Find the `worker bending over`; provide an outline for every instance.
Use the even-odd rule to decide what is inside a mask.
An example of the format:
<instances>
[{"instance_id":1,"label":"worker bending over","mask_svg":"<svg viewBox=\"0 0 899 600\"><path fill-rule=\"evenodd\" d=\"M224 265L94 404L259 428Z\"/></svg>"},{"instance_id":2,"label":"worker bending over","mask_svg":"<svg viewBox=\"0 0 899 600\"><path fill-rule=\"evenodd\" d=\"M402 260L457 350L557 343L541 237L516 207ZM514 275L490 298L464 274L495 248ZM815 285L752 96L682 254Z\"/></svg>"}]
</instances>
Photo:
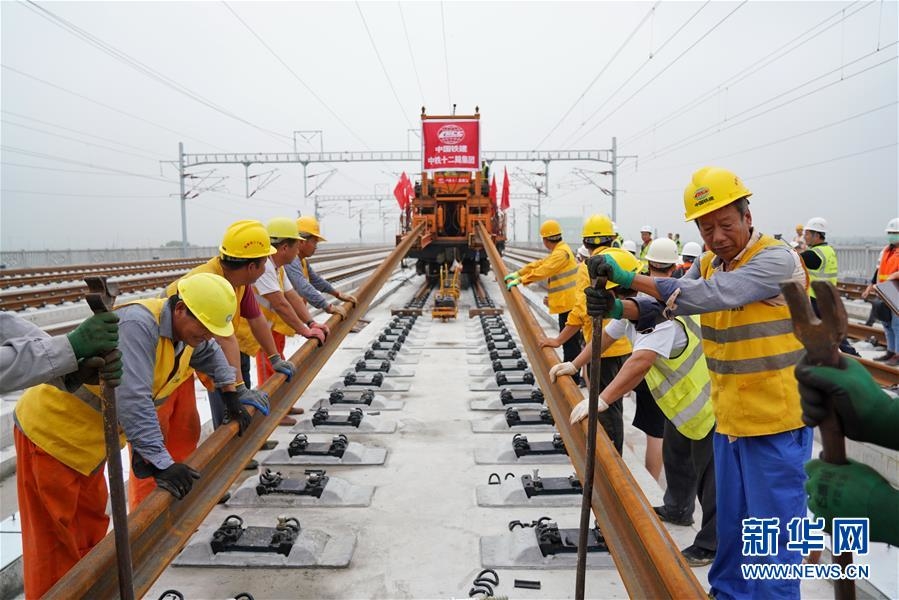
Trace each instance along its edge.
<instances>
[{"instance_id":1,"label":"worker bending over","mask_svg":"<svg viewBox=\"0 0 899 600\"><path fill-rule=\"evenodd\" d=\"M577 292L575 287L577 276L578 262L570 247L562 240L562 229L557 220L547 220L539 228L544 247L551 252L547 257L526 264L517 271L507 274L504 280L508 289L521 284L525 285L542 280L547 280L547 304L550 314L558 315L559 330L564 329L569 314L574 305ZM581 350L582 338L579 332L563 343L563 361L572 361ZM576 383L580 383L580 376L575 376Z\"/></svg>"},{"instance_id":2,"label":"worker bending over","mask_svg":"<svg viewBox=\"0 0 899 600\"><path fill-rule=\"evenodd\" d=\"M318 243L327 241L321 234L319 224L316 218L312 216L302 216L296 220L298 232L302 239L298 249L298 257L285 266L285 271L291 284L300 296L317 308L329 314L339 314L345 319L348 314L348 308L342 305L330 304L322 294L327 293L344 302L351 302L354 306L357 301L356 297L339 291L325 279L315 272L308 260L316 252Z\"/></svg>"},{"instance_id":3,"label":"worker bending over","mask_svg":"<svg viewBox=\"0 0 899 600\"><path fill-rule=\"evenodd\" d=\"M106 535L109 521L106 511L108 489L104 474L106 455L99 385L85 384L72 391L66 391L44 384L28 389L15 405L15 435L17 489L23 540L25 598L39 598ZM197 369L209 374L223 394L229 411L243 411L234 386L236 374L211 336L233 333L232 322L237 306L233 288L223 278L210 274L202 274L180 280L177 294L168 299L138 300L115 308L119 321L119 342L124 372L112 377L122 379L115 393L120 428L134 449L132 476L151 478L178 499L187 494L200 474L173 458L166 449L156 412L172 392Z\"/></svg>"}]
</instances>

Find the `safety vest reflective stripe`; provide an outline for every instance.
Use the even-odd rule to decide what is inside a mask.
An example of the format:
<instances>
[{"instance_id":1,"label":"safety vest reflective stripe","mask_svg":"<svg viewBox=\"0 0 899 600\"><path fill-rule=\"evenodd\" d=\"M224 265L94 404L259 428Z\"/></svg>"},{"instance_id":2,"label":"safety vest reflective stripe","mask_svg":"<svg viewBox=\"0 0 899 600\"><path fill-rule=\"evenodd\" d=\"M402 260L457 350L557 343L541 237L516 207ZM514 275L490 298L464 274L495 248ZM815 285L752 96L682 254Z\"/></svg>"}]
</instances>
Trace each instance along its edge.
<instances>
[{"instance_id":1,"label":"safety vest reflective stripe","mask_svg":"<svg viewBox=\"0 0 899 600\"><path fill-rule=\"evenodd\" d=\"M687 336L688 343L678 356L666 358L657 357L646 376L646 381L659 407L681 433L691 439L703 439L714 426L714 415L710 400L711 388L710 377L703 353L701 339L696 335L699 329L697 316L676 317L675 322L682 327Z\"/></svg>"},{"instance_id":2,"label":"safety vest reflective stripe","mask_svg":"<svg viewBox=\"0 0 899 600\"><path fill-rule=\"evenodd\" d=\"M575 266L568 270L549 277L548 280L549 287L552 288L552 283L556 282L565 278L572 277L577 274L577 266Z\"/></svg>"},{"instance_id":3,"label":"safety vest reflective stripe","mask_svg":"<svg viewBox=\"0 0 899 600\"><path fill-rule=\"evenodd\" d=\"M802 346L792 331L789 308L784 301L777 303L758 301L740 307L701 314L703 344L712 384L712 401L719 434L742 437L774 434L802 427L801 410L794 368L803 352ZM728 265L728 271L734 271L745 265L758 253L783 243L763 234L755 243L744 251L741 257ZM700 272L704 279L713 279L718 272L711 253L706 253L700 261Z\"/></svg>"},{"instance_id":4,"label":"safety vest reflective stripe","mask_svg":"<svg viewBox=\"0 0 899 600\"><path fill-rule=\"evenodd\" d=\"M548 291L551 293L556 292L560 292L569 289L574 288L576 284L576 280L572 280L566 283L555 287L551 286L548 287Z\"/></svg>"},{"instance_id":5,"label":"safety vest reflective stripe","mask_svg":"<svg viewBox=\"0 0 899 600\"><path fill-rule=\"evenodd\" d=\"M84 386L75 393L69 393L46 383L26 390L18 400L15 410L16 422L23 433L40 448L67 466L85 475L89 475L101 467L106 458L103 423L100 408L100 386ZM189 363L194 349L187 345L178 357L171 339L160 336L157 343L151 393L154 404L158 408L172 392L194 373ZM144 305L159 321L166 299L148 299L129 303ZM125 439L120 430L120 446L124 446Z\"/></svg>"}]
</instances>

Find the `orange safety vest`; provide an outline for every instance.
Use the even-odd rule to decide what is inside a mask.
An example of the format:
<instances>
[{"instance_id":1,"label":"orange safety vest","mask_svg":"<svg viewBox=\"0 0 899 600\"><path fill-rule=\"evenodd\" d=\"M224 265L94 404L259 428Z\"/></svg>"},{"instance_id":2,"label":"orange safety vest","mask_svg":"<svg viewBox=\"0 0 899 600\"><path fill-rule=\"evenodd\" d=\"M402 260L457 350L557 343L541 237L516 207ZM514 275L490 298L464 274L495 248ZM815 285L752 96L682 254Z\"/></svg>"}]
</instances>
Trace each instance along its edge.
<instances>
[{"instance_id":1,"label":"orange safety vest","mask_svg":"<svg viewBox=\"0 0 899 600\"><path fill-rule=\"evenodd\" d=\"M882 250L878 264L877 277L878 282L882 282L887 280L891 274L899 271L899 247L888 245Z\"/></svg>"}]
</instances>

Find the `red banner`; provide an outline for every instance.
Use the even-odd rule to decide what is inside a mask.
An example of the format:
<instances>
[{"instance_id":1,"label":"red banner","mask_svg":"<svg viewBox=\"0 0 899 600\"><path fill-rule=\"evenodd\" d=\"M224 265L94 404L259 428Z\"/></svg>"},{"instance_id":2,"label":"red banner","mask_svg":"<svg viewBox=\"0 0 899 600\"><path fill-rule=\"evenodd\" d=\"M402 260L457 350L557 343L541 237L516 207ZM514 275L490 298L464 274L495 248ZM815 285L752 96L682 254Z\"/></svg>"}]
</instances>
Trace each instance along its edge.
<instances>
[{"instance_id":1,"label":"red banner","mask_svg":"<svg viewBox=\"0 0 899 600\"><path fill-rule=\"evenodd\" d=\"M479 143L479 119L430 119L422 121L422 171L436 171L465 170L476 171L480 168Z\"/></svg>"},{"instance_id":2,"label":"red banner","mask_svg":"<svg viewBox=\"0 0 899 600\"><path fill-rule=\"evenodd\" d=\"M504 173L503 186L501 198L500 209L504 211L509 209L510 205L510 186L508 174L506 169L504 166Z\"/></svg>"}]
</instances>

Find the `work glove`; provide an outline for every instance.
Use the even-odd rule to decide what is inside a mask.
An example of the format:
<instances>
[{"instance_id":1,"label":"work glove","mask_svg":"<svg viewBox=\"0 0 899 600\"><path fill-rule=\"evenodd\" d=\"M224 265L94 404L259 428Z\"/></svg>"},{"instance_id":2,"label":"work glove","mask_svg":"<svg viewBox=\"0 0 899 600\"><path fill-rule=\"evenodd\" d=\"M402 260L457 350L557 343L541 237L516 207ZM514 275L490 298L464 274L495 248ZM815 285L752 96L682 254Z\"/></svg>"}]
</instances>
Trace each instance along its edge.
<instances>
[{"instance_id":1,"label":"work glove","mask_svg":"<svg viewBox=\"0 0 899 600\"><path fill-rule=\"evenodd\" d=\"M251 417L247 411L243 406L240 393L237 391L232 392L223 392L221 393L226 409L226 413L224 423L230 422L232 420L236 421L239 427L238 436L240 437L251 422ZM242 386L246 391L246 385ZM252 392L248 389L247 392Z\"/></svg>"},{"instance_id":2,"label":"work glove","mask_svg":"<svg viewBox=\"0 0 899 600\"><path fill-rule=\"evenodd\" d=\"M504 277L504 281L506 282L513 279L519 279L520 281L520 275L518 271L514 271L509 273Z\"/></svg>"},{"instance_id":3,"label":"work glove","mask_svg":"<svg viewBox=\"0 0 899 600\"><path fill-rule=\"evenodd\" d=\"M330 334L330 328L326 324L322 323L318 323L314 321L310 321L307 325L310 329L317 329L323 332L326 339Z\"/></svg>"},{"instance_id":4,"label":"work glove","mask_svg":"<svg viewBox=\"0 0 899 600\"><path fill-rule=\"evenodd\" d=\"M293 364L286 360L278 353L268 356L270 362L273 370L284 375L289 382L295 371ZM324 341L324 335L320 332L312 331L310 336L307 337L318 339L321 345Z\"/></svg>"},{"instance_id":5,"label":"work glove","mask_svg":"<svg viewBox=\"0 0 899 600\"><path fill-rule=\"evenodd\" d=\"M67 336L77 360L97 356L102 356L115 349L118 341L118 326L119 316L113 312L106 312L92 315L71 332Z\"/></svg>"},{"instance_id":6,"label":"work glove","mask_svg":"<svg viewBox=\"0 0 899 600\"><path fill-rule=\"evenodd\" d=\"M122 356L120 351L114 349L104 357L89 357L78 362L78 370L65 376L66 388L73 391L83 384L98 385L101 379L110 387L117 387L120 383L123 372Z\"/></svg>"},{"instance_id":7,"label":"work glove","mask_svg":"<svg viewBox=\"0 0 899 600\"><path fill-rule=\"evenodd\" d=\"M827 417L831 403L845 435L853 440L872 443L897 449L896 431L899 427L899 400L894 399L884 392L861 363L852 358L840 357L840 367L812 366L807 361L807 357L803 356L794 370L798 381L804 423L812 427L817 426Z\"/></svg>"},{"instance_id":8,"label":"work glove","mask_svg":"<svg viewBox=\"0 0 899 600\"><path fill-rule=\"evenodd\" d=\"M314 339L318 342L318 346L321 347L324 343L326 339L327 334L323 330L319 328L307 327L305 332L300 332L302 336L308 339ZM288 375L288 381L290 378ZM280 357L278 355L273 355Z\"/></svg>"},{"instance_id":9,"label":"work glove","mask_svg":"<svg viewBox=\"0 0 899 600\"><path fill-rule=\"evenodd\" d=\"M245 384L242 382L236 385L236 391L239 397L239 401L243 405L251 406L267 417L269 414L269 397L267 393L257 389L248 389Z\"/></svg>"},{"instance_id":10,"label":"work glove","mask_svg":"<svg viewBox=\"0 0 899 600\"><path fill-rule=\"evenodd\" d=\"M598 254L589 258L587 262L588 272L591 279L602 276L625 288L631 288L636 273L625 270L609 255Z\"/></svg>"},{"instance_id":11,"label":"work glove","mask_svg":"<svg viewBox=\"0 0 899 600\"><path fill-rule=\"evenodd\" d=\"M336 297L342 301L352 303L354 307L357 305L358 301L355 296L350 294L341 293Z\"/></svg>"},{"instance_id":12,"label":"work glove","mask_svg":"<svg viewBox=\"0 0 899 600\"><path fill-rule=\"evenodd\" d=\"M584 419L588 416L589 409L588 404L588 399L584 399L573 408L570 414L569 421L571 425L573 425ZM601 396L598 398L597 411L599 413L606 411L610 406L605 402Z\"/></svg>"},{"instance_id":13,"label":"work glove","mask_svg":"<svg viewBox=\"0 0 899 600\"><path fill-rule=\"evenodd\" d=\"M613 319L618 319L622 317L623 313L623 305L621 300L615 297L612 293L605 289L599 290L592 288L585 288L584 292L586 297L586 302L587 312L589 316Z\"/></svg>"},{"instance_id":14,"label":"work glove","mask_svg":"<svg viewBox=\"0 0 899 600\"><path fill-rule=\"evenodd\" d=\"M348 309L341 305L337 305L331 304L326 307L325 311L329 314L339 314L342 318L346 319L348 315Z\"/></svg>"},{"instance_id":15,"label":"work glove","mask_svg":"<svg viewBox=\"0 0 899 600\"><path fill-rule=\"evenodd\" d=\"M520 278L517 277L517 273L515 273L516 277L511 279L507 276L504 280L506 284L507 290L511 290L514 287L521 285L522 282Z\"/></svg>"},{"instance_id":16,"label":"work glove","mask_svg":"<svg viewBox=\"0 0 899 600\"><path fill-rule=\"evenodd\" d=\"M174 463L165 469L159 470L154 474L155 481L158 487L167 491L173 495L178 500L182 499L191 490L194 480L200 479L200 474L194 469L183 463Z\"/></svg>"},{"instance_id":17,"label":"work glove","mask_svg":"<svg viewBox=\"0 0 899 600\"><path fill-rule=\"evenodd\" d=\"M549 371L551 382L555 383L558 377L566 375L574 375L578 372L578 368L571 362L566 362L559 363L551 367Z\"/></svg>"},{"instance_id":18,"label":"work glove","mask_svg":"<svg viewBox=\"0 0 899 600\"><path fill-rule=\"evenodd\" d=\"M831 522L834 517L857 518L870 518L869 531L871 541L879 541L899 546L899 522L896 518L899 494L882 476L869 466L852 461L845 465L835 465L815 459L806 463L805 470L809 477L804 486L809 496L808 508L817 516L825 519L825 529L831 533Z\"/></svg>"}]
</instances>

